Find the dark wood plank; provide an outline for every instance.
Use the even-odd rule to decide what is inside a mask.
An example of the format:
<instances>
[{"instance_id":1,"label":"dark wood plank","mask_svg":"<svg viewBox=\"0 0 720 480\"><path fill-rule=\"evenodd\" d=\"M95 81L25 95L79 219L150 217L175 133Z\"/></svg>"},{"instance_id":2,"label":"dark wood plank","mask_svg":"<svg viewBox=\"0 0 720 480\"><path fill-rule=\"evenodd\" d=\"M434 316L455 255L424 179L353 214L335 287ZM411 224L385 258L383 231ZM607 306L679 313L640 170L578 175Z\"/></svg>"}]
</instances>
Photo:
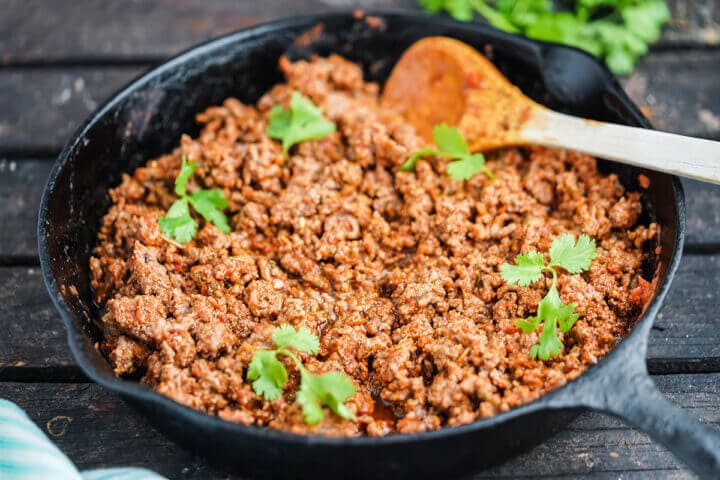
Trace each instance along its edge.
<instances>
[{"instance_id":1,"label":"dark wood plank","mask_svg":"<svg viewBox=\"0 0 720 480\"><path fill-rule=\"evenodd\" d=\"M712 138L720 138L720 77L717 73L720 62L720 51L683 51L649 55L641 60L635 72L629 77L623 80L623 84L630 97L639 105L645 108L650 119L656 128L677 133Z\"/></svg>"},{"instance_id":2,"label":"dark wood plank","mask_svg":"<svg viewBox=\"0 0 720 480\"><path fill-rule=\"evenodd\" d=\"M214 468L176 446L148 425L145 419L112 394L93 384L62 384L0 383L0 396L14 401L27 411L30 416L81 469L127 465L144 466L172 478L201 478L210 480L237 477ZM598 413L585 413L573 422L568 428L529 452L503 465L475 475L474 479L487 478L617 478L622 471L622 478L651 479L689 479L693 477L681 463L662 447L655 444L645 435L627 427L616 419ZM716 407L720 399L720 374L655 376L659 387L675 403L689 413L710 424L717 425L720 421L720 410Z\"/></svg>"},{"instance_id":3,"label":"dark wood plank","mask_svg":"<svg viewBox=\"0 0 720 480\"><path fill-rule=\"evenodd\" d=\"M57 152L71 134L90 113L111 94L142 71L144 67L83 67L68 69L47 68L19 69L0 69L0 105L5 106L0 111L0 152ZM635 73L624 82L629 92L638 104L647 106L653 120L658 128L691 135L720 138L720 77L717 73L717 66L720 62L720 51L679 52L656 53L646 58Z\"/></svg>"},{"instance_id":4,"label":"dark wood plank","mask_svg":"<svg viewBox=\"0 0 720 480\"><path fill-rule=\"evenodd\" d=\"M649 342L648 361L650 368L659 373L675 369L669 365L678 365L693 371L720 371L720 320L714 312L720 310L720 277L717 273L720 268L720 255L686 255L683 260L668 297L656 320Z\"/></svg>"},{"instance_id":5,"label":"dark wood plank","mask_svg":"<svg viewBox=\"0 0 720 480\"><path fill-rule=\"evenodd\" d=\"M50 160L17 160L0 159L0 205L3 205L3 216L5 228L0 229L0 259L6 263L36 263L37 252L36 231L37 213L40 200L48 174L52 165Z\"/></svg>"},{"instance_id":6,"label":"dark wood plank","mask_svg":"<svg viewBox=\"0 0 720 480\"><path fill-rule=\"evenodd\" d=\"M144 418L115 395L94 384L30 383L0 383L0 397L13 401L23 408L38 425L71 459L79 468L84 469L118 466L141 466L153 469L172 478L199 478L216 479L225 478L222 472L213 468L171 442L150 426Z\"/></svg>"},{"instance_id":7,"label":"dark wood plank","mask_svg":"<svg viewBox=\"0 0 720 480\"><path fill-rule=\"evenodd\" d=\"M687 233L686 244L689 249L693 251L720 252L720 186L705 183L697 181L684 179L683 183L685 191L687 215Z\"/></svg>"},{"instance_id":8,"label":"dark wood plank","mask_svg":"<svg viewBox=\"0 0 720 480\"><path fill-rule=\"evenodd\" d=\"M75 365L65 341L65 329L49 298L43 283L39 267L2 267L0 271L0 317L2 324L2 335L0 335L0 381L13 366L33 369L39 367L63 367Z\"/></svg>"},{"instance_id":9,"label":"dark wood plank","mask_svg":"<svg viewBox=\"0 0 720 480\"><path fill-rule=\"evenodd\" d=\"M716 0L667 0L671 12L672 18L665 30L661 39L656 46L657 48L684 46L715 46L720 45L720 9Z\"/></svg>"},{"instance_id":10,"label":"dark wood plank","mask_svg":"<svg viewBox=\"0 0 720 480\"><path fill-rule=\"evenodd\" d=\"M655 373L696 372L720 371L720 319L715 313L720 310L720 277L716 273L720 268L720 255L687 255L683 261L670 294L650 336L648 358L649 369ZM67 369L75 365L66 344L64 328L45 291L38 267L2 267L0 271L0 317L3 321L3 333L0 337L0 380L31 377L38 368L66 369L64 375L76 375ZM29 373L22 370L29 369Z\"/></svg>"},{"instance_id":11,"label":"dark wood plank","mask_svg":"<svg viewBox=\"0 0 720 480\"><path fill-rule=\"evenodd\" d=\"M0 40L0 63L97 61L103 59L123 60L160 59L208 39L243 27L277 18L337 10L385 8L419 9L416 0L370 0L350 1L296 0L291 2L282 0L267 0L254 2L186 0L181 2L144 0L129 2L104 2L100 0L57 0L50 2L39 0L5 0L0 21L0 31L5 32L4 38ZM666 30L659 47L686 45L717 45L720 41L720 12L714 0L668 0L674 19Z\"/></svg>"},{"instance_id":12,"label":"dark wood plank","mask_svg":"<svg viewBox=\"0 0 720 480\"><path fill-rule=\"evenodd\" d=\"M374 0L344 1L298 0L294 1L272 0L239 2L235 0L223 0L208 2L203 0L163 1L145 0L113 4L99 0L72 1L10 0L0 24L0 31L7 32L0 49L3 53L2 60L6 62L87 60L100 58L127 59L156 59L166 57L205 40L248 26L278 18L338 10L352 10L356 8L418 8L415 0ZM45 31L46 35L33 35L39 31Z\"/></svg>"},{"instance_id":13,"label":"dark wood plank","mask_svg":"<svg viewBox=\"0 0 720 480\"><path fill-rule=\"evenodd\" d=\"M109 96L145 69L141 67L115 67L111 68L26 69L10 69L0 70L0 103L3 107L0 113L0 152L42 152L47 154L59 151L63 144L88 116Z\"/></svg>"}]
</instances>

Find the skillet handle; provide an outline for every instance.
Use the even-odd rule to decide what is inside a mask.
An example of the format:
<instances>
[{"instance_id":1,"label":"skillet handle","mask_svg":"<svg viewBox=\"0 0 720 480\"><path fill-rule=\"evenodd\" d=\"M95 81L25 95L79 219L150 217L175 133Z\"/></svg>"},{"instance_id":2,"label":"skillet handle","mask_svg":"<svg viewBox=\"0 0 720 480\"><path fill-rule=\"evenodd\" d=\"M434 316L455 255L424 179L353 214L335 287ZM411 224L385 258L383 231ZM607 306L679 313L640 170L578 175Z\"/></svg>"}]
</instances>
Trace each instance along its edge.
<instances>
[{"instance_id":1,"label":"skillet handle","mask_svg":"<svg viewBox=\"0 0 720 480\"><path fill-rule=\"evenodd\" d=\"M616 363L609 377L603 378L601 382L593 382L590 391L583 392L584 402L588 408L612 414L651 436L655 440L663 445L692 469L700 478L720 479L720 432L710 428L668 401L658 389L648 375L643 355L640 361L630 361L626 363Z\"/></svg>"}]
</instances>

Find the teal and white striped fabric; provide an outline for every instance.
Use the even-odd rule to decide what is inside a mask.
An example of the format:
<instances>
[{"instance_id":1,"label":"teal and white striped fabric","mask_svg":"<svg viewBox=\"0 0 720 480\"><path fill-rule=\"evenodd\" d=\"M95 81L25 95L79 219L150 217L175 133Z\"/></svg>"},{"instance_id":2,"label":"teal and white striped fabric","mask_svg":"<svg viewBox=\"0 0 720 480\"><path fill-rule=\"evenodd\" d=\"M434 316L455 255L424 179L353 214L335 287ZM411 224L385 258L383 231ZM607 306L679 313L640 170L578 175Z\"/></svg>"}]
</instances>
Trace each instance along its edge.
<instances>
[{"instance_id":1,"label":"teal and white striped fabric","mask_svg":"<svg viewBox=\"0 0 720 480\"><path fill-rule=\"evenodd\" d=\"M146 469L136 468L114 468L79 472L69 459L57 448L16 404L0 398L0 480L167 480L163 477Z\"/></svg>"}]
</instances>

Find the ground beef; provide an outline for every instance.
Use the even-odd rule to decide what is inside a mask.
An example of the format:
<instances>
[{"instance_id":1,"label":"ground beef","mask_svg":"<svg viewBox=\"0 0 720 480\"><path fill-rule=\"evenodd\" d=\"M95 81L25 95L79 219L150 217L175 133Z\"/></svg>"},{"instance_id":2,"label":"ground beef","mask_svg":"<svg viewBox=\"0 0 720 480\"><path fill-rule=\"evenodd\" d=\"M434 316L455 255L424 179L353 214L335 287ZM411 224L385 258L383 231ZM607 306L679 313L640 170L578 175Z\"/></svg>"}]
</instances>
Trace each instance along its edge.
<instances>
[{"instance_id":1,"label":"ground beef","mask_svg":"<svg viewBox=\"0 0 720 480\"><path fill-rule=\"evenodd\" d=\"M204 128L197 139L184 136L177 150L148 162L110 191L112 206L106 214L90 266L98 303L105 306L103 348L118 375L132 375L178 402L234 422L329 435L383 435L395 432L417 432L466 423L516 407L568 382L604 355L625 335L647 299L648 283L640 278L645 251L652 251L660 232L657 224L637 225L643 207L638 193L626 192L616 175L601 175L593 158L569 151L535 147L497 151L487 156L495 181L480 173L468 181L454 181L444 172L446 159L420 159L414 173L397 170L411 152L424 144L404 119L378 105L378 85L363 82L360 68L337 56L293 63L280 61L288 83L275 86L252 107L232 98L197 115ZM254 393L244 375L255 349L270 346L273 328L283 324L310 328L322 343L317 357L301 356L312 372L343 370L355 380L358 393L347 403L358 419L350 422L329 414L318 426L308 427L292 397L299 381L296 369L289 363L290 380L285 397L268 403ZM514 319L533 314L549 286L547 278L529 287L507 286L499 276L499 266L525 251L547 252L553 239L565 233L586 233L597 241L597 258L583 275L560 274L557 287L564 302L576 302L581 318L563 338L564 354L548 362L532 360L528 354L538 335L520 333ZM187 188L222 188L229 201L227 212L233 231L227 235L198 217L201 228L192 242L181 245L161 235L157 221L174 201L173 186L183 155L199 165ZM338 127L336 134L297 145L286 158L279 143L264 135L271 106L287 103L294 89L311 98Z\"/></svg>"}]
</instances>

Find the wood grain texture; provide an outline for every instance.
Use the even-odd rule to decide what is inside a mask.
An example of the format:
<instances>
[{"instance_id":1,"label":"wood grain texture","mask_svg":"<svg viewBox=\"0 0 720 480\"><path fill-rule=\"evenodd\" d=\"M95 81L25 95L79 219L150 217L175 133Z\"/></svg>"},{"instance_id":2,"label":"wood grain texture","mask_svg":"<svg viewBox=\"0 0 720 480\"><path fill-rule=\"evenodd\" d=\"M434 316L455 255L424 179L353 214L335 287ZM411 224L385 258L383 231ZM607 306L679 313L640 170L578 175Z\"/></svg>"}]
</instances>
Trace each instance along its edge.
<instances>
[{"instance_id":1,"label":"wood grain texture","mask_svg":"<svg viewBox=\"0 0 720 480\"><path fill-rule=\"evenodd\" d=\"M15 68L0 69L0 140L0 153L42 152L48 154L58 151L84 119L114 92L148 67L141 66L114 67L40 68L27 69ZM720 60L720 51L709 50L684 53L670 52L655 53L644 60L634 74L623 82L631 97L640 105L648 108L652 120L658 128L679 133L720 139L720 76L716 73ZM681 69L685 74L677 75Z\"/></svg>"},{"instance_id":2,"label":"wood grain texture","mask_svg":"<svg viewBox=\"0 0 720 480\"><path fill-rule=\"evenodd\" d=\"M43 283L39 267L1 267L0 272L0 323L2 330L0 337L0 381L9 367L18 367L31 368L52 366L59 367L74 365L69 349L65 341L65 329L59 316L52 305Z\"/></svg>"},{"instance_id":3,"label":"wood grain texture","mask_svg":"<svg viewBox=\"0 0 720 480\"><path fill-rule=\"evenodd\" d=\"M683 260L668 298L656 321L649 340L648 363L650 370L655 373L699 372L720 371L720 319L715 313L720 310L720 277L716 273L720 268L720 255L687 255ZM0 317L3 327L3 333L0 337L0 381L15 378L34 378L36 368L66 369L64 374L69 374L67 369L75 365L66 344L64 328L46 293L38 267L2 267L0 271ZM29 374L16 367L31 369Z\"/></svg>"},{"instance_id":4,"label":"wood grain texture","mask_svg":"<svg viewBox=\"0 0 720 480\"><path fill-rule=\"evenodd\" d=\"M9 68L0 70L0 105L4 105L0 112L0 152L10 153L39 152L50 154L58 152L71 135L91 113L116 91L143 71L147 67L112 67L114 68L22 69Z\"/></svg>"},{"instance_id":5,"label":"wood grain texture","mask_svg":"<svg viewBox=\"0 0 720 480\"><path fill-rule=\"evenodd\" d=\"M685 193L687 214L686 219L687 230L686 245L690 251L713 252L720 252L720 187L692 180L683 180Z\"/></svg>"},{"instance_id":6,"label":"wood grain texture","mask_svg":"<svg viewBox=\"0 0 720 480\"><path fill-rule=\"evenodd\" d=\"M657 129L714 139L720 139L720 78L718 67L720 63L720 51L710 50L708 51L675 51L649 55L640 61L635 72L622 82L630 97L644 110Z\"/></svg>"},{"instance_id":7,"label":"wood grain texture","mask_svg":"<svg viewBox=\"0 0 720 480\"><path fill-rule=\"evenodd\" d=\"M12 228L0 228L0 258L7 264L15 264L19 263L32 264L37 263L36 223L39 205L42 194L52 163L51 159L41 160L17 160L0 159L0 203L3 207L3 222Z\"/></svg>"},{"instance_id":8,"label":"wood grain texture","mask_svg":"<svg viewBox=\"0 0 720 480\"><path fill-rule=\"evenodd\" d=\"M145 419L111 393L94 384L62 384L0 383L0 396L18 403L30 416L81 469L127 465L149 467L170 478L236 479L240 478L215 468L181 449L150 427ZM585 413L573 422L568 428L534 449L501 466L479 473L471 478L587 478L690 479L694 477L669 452L654 443L645 435L627 427L618 420L598 413ZM655 376L657 385L676 405L705 422L716 425L720 422L720 411L716 407L720 400L720 374Z\"/></svg>"},{"instance_id":9,"label":"wood grain texture","mask_svg":"<svg viewBox=\"0 0 720 480\"><path fill-rule=\"evenodd\" d=\"M291 2L280 0L249 1L225 0L206 1L202 0L142 0L130 2L109 2L102 0L5 0L0 18L0 31L4 32L0 41L0 63L19 63L78 62L120 60L158 60L178 52L200 42L253 24L278 18L336 10L395 8L420 9L416 0L298 0ZM716 45L720 43L720 8L715 0L668 0L673 19L666 28L658 48Z\"/></svg>"},{"instance_id":10,"label":"wood grain texture","mask_svg":"<svg viewBox=\"0 0 720 480\"><path fill-rule=\"evenodd\" d=\"M717 273L720 268L720 255L686 255L683 259L668 296L655 322L649 339L648 352L648 362L650 370L659 373L667 373L684 367L687 371L720 371L720 318L713 312L720 311L720 277Z\"/></svg>"},{"instance_id":11,"label":"wood grain texture","mask_svg":"<svg viewBox=\"0 0 720 480\"><path fill-rule=\"evenodd\" d=\"M222 0L209 2L202 0L144 0L129 2L107 2L103 0L58 0L51 2L40 0L10 0L8 12L0 21L0 31L6 32L0 44L4 63L25 62L37 60L42 62L63 61L84 61L96 59L161 59L201 42L241 28L279 18L341 10L380 8L417 8L415 0L304 0L296 1L274 0L252 1ZM46 31L46 35L33 35L39 31Z\"/></svg>"},{"instance_id":12,"label":"wood grain texture","mask_svg":"<svg viewBox=\"0 0 720 480\"><path fill-rule=\"evenodd\" d=\"M701 46L715 46L720 45L720 4L715 0L667 0L671 13L671 19L656 47Z\"/></svg>"}]
</instances>

